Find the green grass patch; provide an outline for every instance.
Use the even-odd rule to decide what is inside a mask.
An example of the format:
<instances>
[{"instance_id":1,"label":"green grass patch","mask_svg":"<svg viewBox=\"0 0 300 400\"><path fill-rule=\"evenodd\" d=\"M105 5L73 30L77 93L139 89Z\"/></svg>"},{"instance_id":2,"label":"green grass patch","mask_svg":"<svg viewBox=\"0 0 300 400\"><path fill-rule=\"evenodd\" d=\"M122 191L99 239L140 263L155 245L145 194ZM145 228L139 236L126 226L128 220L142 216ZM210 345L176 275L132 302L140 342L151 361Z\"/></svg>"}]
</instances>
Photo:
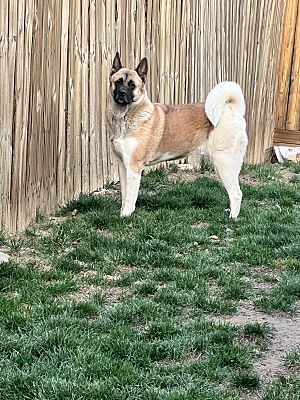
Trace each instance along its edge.
<instances>
[{"instance_id":1,"label":"green grass patch","mask_svg":"<svg viewBox=\"0 0 300 400\"><path fill-rule=\"evenodd\" d=\"M300 379L294 378L288 378L280 376L267 391L262 400L295 400L299 399L300 395Z\"/></svg>"},{"instance_id":2,"label":"green grass patch","mask_svg":"<svg viewBox=\"0 0 300 400\"><path fill-rule=\"evenodd\" d=\"M262 309L266 311L279 310L287 312L293 311L293 306L296 301L300 299L300 276L298 272L288 272L282 274L282 277L278 284L272 288L269 292L262 296L263 297L256 302Z\"/></svg>"},{"instance_id":3,"label":"green grass patch","mask_svg":"<svg viewBox=\"0 0 300 400\"><path fill-rule=\"evenodd\" d=\"M281 175L280 173L281 165L279 164L269 164L264 164L255 165L249 164L244 164L242 168L242 174L245 175L249 176L258 180L262 182L266 182L270 180L276 180L280 179Z\"/></svg>"},{"instance_id":4,"label":"green grass patch","mask_svg":"<svg viewBox=\"0 0 300 400\"><path fill-rule=\"evenodd\" d=\"M259 323L255 322L257 323L248 323L243 326L244 335L247 337L254 338L260 338L264 339L268 337L271 333L271 329L270 328L267 324L263 324Z\"/></svg>"},{"instance_id":5,"label":"green grass patch","mask_svg":"<svg viewBox=\"0 0 300 400\"><path fill-rule=\"evenodd\" d=\"M233 384L237 387L243 389L253 390L257 389L260 385L260 381L258 376L255 374L248 373L242 372L242 373L235 375L233 379Z\"/></svg>"},{"instance_id":6,"label":"green grass patch","mask_svg":"<svg viewBox=\"0 0 300 400\"><path fill-rule=\"evenodd\" d=\"M285 360L285 364L290 368L300 368L300 347L297 348L297 349L287 355Z\"/></svg>"},{"instance_id":7,"label":"green grass patch","mask_svg":"<svg viewBox=\"0 0 300 400\"><path fill-rule=\"evenodd\" d=\"M270 330L266 325L253 322L240 327L225 321L238 312L240 302L254 303L256 307L268 312L276 310L292 312L300 297L300 226L299 213L300 191L297 167L288 164L289 173L294 175L288 184L282 181L282 166L275 165L245 166L243 171L250 180L242 185L244 196L240 218L236 221L228 219L228 198L222 186L213 177L210 166L204 164L195 172L184 173L174 166L170 170L158 169L143 177L136 212L129 218L119 218L120 200L117 196L81 195L62 208L56 220L41 216L37 224L18 237L0 234L0 244L10 248L13 260L0 266L0 400L104 399L115 400L227 400L240 399L241 390L255 390L262 385L253 368L254 347L271 339ZM279 379L269 387L264 399L299 398L299 382L295 379ZM252 283L258 269L263 274L264 269L276 272L276 279L270 278L268 288L257 291ZM296 365L299 356L295 352L286 362L292 366ZM108 190L115 190L115 186L108 185Z\"/></svg>"}]
</instances>

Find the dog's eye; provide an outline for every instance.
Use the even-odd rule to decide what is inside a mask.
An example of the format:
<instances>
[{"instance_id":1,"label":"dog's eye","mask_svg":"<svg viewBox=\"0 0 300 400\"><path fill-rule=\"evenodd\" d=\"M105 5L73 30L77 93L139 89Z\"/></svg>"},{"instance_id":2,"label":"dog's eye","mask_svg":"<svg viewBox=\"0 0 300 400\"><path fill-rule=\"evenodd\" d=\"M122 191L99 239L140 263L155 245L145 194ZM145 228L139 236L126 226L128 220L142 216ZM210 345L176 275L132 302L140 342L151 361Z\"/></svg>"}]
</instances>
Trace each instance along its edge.
<instances>
[{"instance_id":1,"label":"dog's eye","mask_svg":"<svg viewBox=\"0 0 300 400\"><path fill-rule=\"evenodd\" d=\"M131 79L128 83L128 86L132 89L136 88L135 87L135 84Z\"/></svg>"},{"instance_id":2,"label":"dog's eye","mask_svg":"<svg viewBox=\"0 0 300 400\"><path fill-rule=\"evenodd\" d=\"M116 82L116 84L122 84L123 82L123 78L119 78Z\"/></svg>"}]
</instances>

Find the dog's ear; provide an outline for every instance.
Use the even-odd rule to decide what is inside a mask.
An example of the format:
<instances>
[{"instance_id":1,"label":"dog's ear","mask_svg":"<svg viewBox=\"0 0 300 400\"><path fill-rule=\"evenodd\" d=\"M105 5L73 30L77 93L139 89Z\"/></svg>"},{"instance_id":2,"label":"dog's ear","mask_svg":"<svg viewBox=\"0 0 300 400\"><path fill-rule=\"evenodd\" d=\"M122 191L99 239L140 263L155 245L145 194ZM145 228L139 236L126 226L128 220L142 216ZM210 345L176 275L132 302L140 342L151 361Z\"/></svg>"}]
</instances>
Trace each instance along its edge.
<instances>
[{"instance_id":1,"label":"dog's ear","mask_svg":"<svg viewBox=\"0 0 300 400\"><path fill-rule=\"evenodd\" d=\"M116 52L116 54L113 61L111 72L111 76L117 72L118 70L122 68L122 66L119 53L120 52Z\"/></svg>"},{"instance_id":2,"label":"dog's ear","mask_svg":"<svg viewBox=\"0 0 300 400\"><path fill-rule=\"evenodd\" d=\"M148 65L147 58L144 57L140 62L136 69L136 71L141 78L144 83L148 72Z\"/></svg>"}]
</instances>

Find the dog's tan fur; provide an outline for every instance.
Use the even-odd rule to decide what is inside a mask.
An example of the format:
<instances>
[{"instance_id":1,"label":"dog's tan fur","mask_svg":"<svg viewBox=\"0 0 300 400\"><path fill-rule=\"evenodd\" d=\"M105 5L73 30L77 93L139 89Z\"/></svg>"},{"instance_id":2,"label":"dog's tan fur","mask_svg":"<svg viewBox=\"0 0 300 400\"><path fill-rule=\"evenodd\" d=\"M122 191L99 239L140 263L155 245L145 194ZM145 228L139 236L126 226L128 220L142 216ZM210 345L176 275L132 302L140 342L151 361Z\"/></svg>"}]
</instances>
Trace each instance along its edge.
<instances>
[{"instance_id":1,"label":"dog's tan fur","mask_svg":"<svg viewBox=\"0 0 300 400\"><path fill-rule=\"evenodd\" d=\"M208 143L209 135L215 128L206 115L204 103L175 106L171 106L160 104L153 104L148 98L143 80L136 71L121 67L111 77L107 114L107 119L111 132L111 139L114 151L119 163L122 194L122 208L121 215L130 215L134 210L140 182L141 173L145 165L152 165L162 161L172 160L182 158L197 148ZM120 105L114 101L114 92L116 88L116 84L121 78L124 86L130 82L134 82L133 101L126 105Z\"/></svg>"}]
</instances>

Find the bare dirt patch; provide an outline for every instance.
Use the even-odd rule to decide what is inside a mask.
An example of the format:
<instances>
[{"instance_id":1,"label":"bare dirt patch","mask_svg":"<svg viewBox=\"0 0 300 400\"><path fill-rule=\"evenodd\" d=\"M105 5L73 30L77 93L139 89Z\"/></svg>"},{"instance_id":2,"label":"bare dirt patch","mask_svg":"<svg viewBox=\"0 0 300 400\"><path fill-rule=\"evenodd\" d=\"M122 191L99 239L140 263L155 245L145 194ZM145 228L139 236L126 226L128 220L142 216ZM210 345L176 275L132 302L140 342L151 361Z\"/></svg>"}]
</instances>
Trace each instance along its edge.
<instances>
[{"instance_id":1,"label":"bare dirt patch","mask_svg":"<svg viewBox=\"0 0 300 400\"><path fill-rule=\"evenodd\" d=\"M199 229L204 229L208 227L209 227L209 223L203 222L204 221L199 221L197 222L193 225L192 226Z\"/></svg>"},{"instance_id":2,"label":"bare dirt patch","mask_svg":"<svg viewBox=\"0 0 300 400\"><path fill-rule=\"evenodd\" d=\"M186 182L192 182L201 176L207 176L216 180L220 181L218 174L213 171L213 167L211 167L211 170L203 171L200 170L199 166L194 166L190 164L178 164L179 171L175 173L168 173L168 180L172 182L178 180ZM282 167L276 179L277 180L284 183L289 183L293 179L296 174L292 171L287 168ZM260 186L265 183L260 179L245 173L246 174L241 174L239 178L240 182L246 184L254 186Z\"/></svg>"},{"instance_id":3,"label":"bare dirt patch","mask_svg":"<svg viewBox=\"0 0 300 400\"><path fill-rule=\"evenodd\" d=\"M94 285L86 285L82 287L76 292L72 293L65 296L63 296L63 300L85 301L89 300L93 295L102 291L102 288L98 286Z\"/></svg>"},{"instance_id":4,"label":"bare dirt patch","mask_svg":"<svg viewBox=\"0 0 300 400\"><path fill-rule=\"evenodd\" d=\"M249 284L251 284L252 289L255 291L268 291L272 289L274 285L275 281L275 278L265 279L264 276L256 275L258 276L249 277L245 277L244 276L243 281Z\"/></svg>"},{"instance_id":5,"label":"bare dirt patch","mask_svg":"<svg viewBox=\"0 0 300 400\"><path fill-rule=\"evenodd\" d=\"M191 321L194 317L194 309L191 307L190 307L187 306L182 308L182 314L179 319L179 320L182 325L186 325L191 322Z\"/></svg>"},{"instance_id":6,"label":"bare dirt patch","mask_svg":"<svg viewBox=\"0 0 300 400\"><path fill-rule=\"evenodd\" d=\"M257 267L252 269L251 277L247 276L243 278L244 281L251 284L252 289L259 291L267 290L267 291L271 290L275 283L276 284L280 279L281 270L279 269L261 266L263 267Z\"/></svg>"},{"instance_id":7,"label":"bare dirt patch","mask_svg":"<svg viewBox=\"0 0 300 400\"><path fill-rule=\"evenodd\" d=\"M105 288L103 292L104 295L107 303L109 307L111 307L119 303L122 299L126 291L126 289L124 288L112 286L112 287Z\"/></svg>"},{"instance_id":8,"label":"bare dirt patch","mask_svg":"<svg viewBox=\"0 0 300 400\"><path fill-rule=\"evenodd\" d=\"M116 236L113 232L106 230L97 230L98 233L102 236L112 238Z\"/></svg>"},{"instance_id":9,"label":"bare dirt patch","mask_svg":"<svg viewBox=\"0 0 300 400\"><path fill-rule=\"evenodd\" d=\"M203 176L204 175L199 172L195 171L179 171L175 173L169 173L168 176L168 181L171 182L179 181L186 182L186 183L193 182L201 176Z\"/></svg>"},{"instance_id":10,"label":"bare dirt patch","mask_svg":"<svg viewBox=\"0 0 300 400\"><path fill-rule=\"evenodd\" d=\"M269 325L272 329L272 336L267 349L260 358L254 361L254 370L263 382L268 382L275 378L278 374L288 375L289 374L284 364L284 360L287 354L296 349L300 344L300 309L293 317L282 313L278 313L271 315L260 311L255 308L252 303L241 300L237 314L232 316L208 317L219 323L229 323L240 326L250 323L264 323Z\"/></svg>"},{"instance_id":11,"label":"bare dirt patch","mask_svg":"<svg viewBox=\"0 0 300 400\"><path fill-rule=\"evenodd\" d=\"M242 183L254 186L259 186L263 183L260 180L250 176L246 175L241 175L239 179L241 183Z\"/></svg>"},{"instance_id":12,"label":"bare dirt patch","mask_svg":"<svg viewBox=\"0 0 300 400\"><path fill-rule=\"evenodd\" d=\"M108 306L110 307L120 302L125 292L124 288L113 286L109 287L105 287L94 285L85 285L76 292L72 293L62 297L60 299L65 301L68 300L80 302L81 301L87 301L91 299L94 295L100 293L104 298Z\"/></svg>"},{"instance_id":13,"label":"bare dirt patch","mask_svg":"<svg viewBox=\"0 0 300 400\"><path fill-rule=\"evenodd\" d=\"M5 294L4 295L5 298L8 299L17 299L21 297L21 295L19 291L18 290L14 290L16 291L9 292Z\"/></svg>"},{"instance_id":14,"label":"bare dirt patch","mask_svg":"<svg viewBox=\"0 0 300 400\"><path fill-rule=\"evenodd\" d=\"M50 221L55 224L60 224L64 222L69 218L66 216L51 215L50 217L49 215L49 221ZM75 213L71 214L74 216L76 215L74 215Z\"/></svg>"},{"instance_id":15,"label":"bare dirt patch","mask_svg":"<svg viewBox=\"0 0 300 400\"><path fill-rule=\"evenodd\" d=\"M99 196L108 197L114 199L118 198L119 196L120 188L120 184L118 183L114 183L114 187L109 189L105 188L100 189L95 191L91 193L94 196Z\"/></svg>"},{"instance_id":16,"label":"bare dirt patch","mask_svg":"<svg viewBox=\"0 0 300 400\"><path fill-rule=\"evenodd\" d=\"M76 274L77 277L80 278L84 278L93 277L97 276L98 272L97 270L87 270L85 271L81 271Z\"/></svg>"},{"instance_id":17,"label":"bare dirt patch","mask_svg":"<svg viewBox=\"0 0 300 400\"><path fill-rule=\"evenodd\" d=\"M262 291L268 290L267 291L272 289L274 283L266 281L262 279L257 278L253 279L249 278L243 278L244 282L249 283L251 284L252 288L252 289Z\"/></svg>"},{"instance_id":18,"label":"bare dirt patch","mask_svg":"<svg viewBox=\"0 0 300 400\"><path fill-rule=\"evenodd\" d=\"M46 260L43 258L39 257L39 256L33 249L27 248L23 248L25 249L20 250L11 256L11 259L16 261L21 267L25 267L29 265L32 265L41 271L49 271L54 269L54 268L50 261Z\"/></svg>"},{"instance_id":19,"label":"bare dirt patch","mask_svg":"<svg viewBox=\"0 0 300 400\"><path fill-rule=\"evenodd\" d=\"M158 361L157 360L156 365L167 367L170 366L176 366L189 365L193 363L198 361L203 360L206 358L203 353L191 353L189 354L188 354L178 360L171 360L167 359Z\"/></svg>"},{"instance_id":20,"label":"bare dirt patch","mask_svg":"<svg viewBox=\"0 0 300 400\"><path fill-rule=\"evenodd\" d=\"M133 267L120 265L117 269L113 274L108 274L103 276L104 280L105 279L109 282L117 282L121 280L124 276L131 273L135 271L135 268Z\"/></svg>"},{"instance_id":21,"label":"bare dirt patch","mask_svg":"<svg viewBox=\"0 0 300 400\"><path fill-rule=\"evenodd\" d=\"M221 183L221 181L217 173L213 171L201 171L196 167L189 169L182 169L175 173L168 173L168 182L180 181L188 183L193 182L200 177L208 177L213 179ZM264 185L262 181L249 175L240 175L239 180L242 183L254 186L259 186ZM185 164L181 164L184 166Z\"/></svg>"},{"instance_id":22,"label":"bare dirt patch","mask_svg":"<svg viewBox=\"0 0 300 400\"><path fill-rule=\"evenodd\" d=\"M283 167L280 171L281 179L284 183L290 183L290 182L296 174L288 169L284 168Z\"/></svg>"}]
</instances>

